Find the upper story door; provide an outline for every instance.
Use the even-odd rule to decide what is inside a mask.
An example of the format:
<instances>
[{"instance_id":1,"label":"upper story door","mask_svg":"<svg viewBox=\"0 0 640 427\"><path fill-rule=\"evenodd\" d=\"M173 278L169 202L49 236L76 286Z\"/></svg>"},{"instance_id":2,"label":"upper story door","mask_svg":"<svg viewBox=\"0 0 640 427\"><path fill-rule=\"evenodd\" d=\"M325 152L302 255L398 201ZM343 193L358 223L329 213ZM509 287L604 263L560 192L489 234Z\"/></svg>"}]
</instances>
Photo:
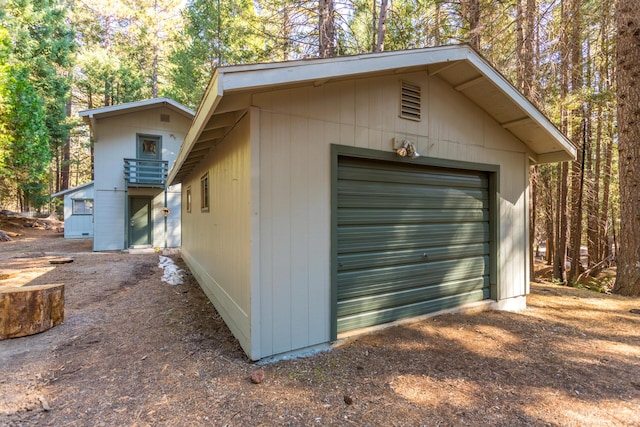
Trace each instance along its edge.
<instances>
[{"instance_id":1,"label":"upper story door","mask_svg":"<svg viewBox=\"0 0 640 427\"><path fill-rule=\"evenodd\" d=\"M162 154L161 137L159 136L137 134L137 159L154 160L161 160L162 156L160 155Z\"/></svg>"}]
</instances>

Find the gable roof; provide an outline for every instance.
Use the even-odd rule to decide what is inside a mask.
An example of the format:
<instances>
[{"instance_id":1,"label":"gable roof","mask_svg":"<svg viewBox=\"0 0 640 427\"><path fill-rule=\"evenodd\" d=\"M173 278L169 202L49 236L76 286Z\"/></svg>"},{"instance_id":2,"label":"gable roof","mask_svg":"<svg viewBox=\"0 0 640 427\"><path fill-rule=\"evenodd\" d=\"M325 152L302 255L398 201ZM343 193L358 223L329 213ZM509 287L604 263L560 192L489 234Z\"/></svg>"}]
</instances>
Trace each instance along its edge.
<instances>
[{"instance_id":1,"label":"gable roof","mask_svg":"<svg viewBox=\"0 0 640 427\"><path fill-rule=\"evenodd\" d=\"M70 193L76 192L83 189L94 185L94 181L90 181L90 182L74 187L55 193L50 196L52 198L58 197L62 197L67 194Z\"/></svg>"},{"instance_id":2,"label":"gable roof","mask_svg":"<svg viewBox=\"0 0 640 427\"><path fill-rule=\"evenodd\" d=\"M84 122L90 125L97 119L151 109L162 107L166 107L186 117L191 118L195 115L194 111L169 98L154 98L150 99L126 103L81 111L77 114L83 118Z\"/></svg>"},{"instance_id":3,"label":"gable roof","mask_svg":"<svg viewBox=\"0 0 640 427\"><path fill-rule=\"evenodd\" d=\"M212 147L220 141L245 112L249 94L257 91L312 85L318 86L328 82L363 77L379 76L404 72L424 71L431 75L437 75L489 115L528 147L530 160L535 164L572 160L576 158L576 147L540 111L479 54L467 45L455 45L400 51L395 51L335 58L303 60L275 63L231 66L217 68L210 81L174 165L169 175L169 183L174 184L180 182L192 172ZM233 94L245 95L235 107L233 102L223 103L223 97Z\"/></svg>"}]
</instances>

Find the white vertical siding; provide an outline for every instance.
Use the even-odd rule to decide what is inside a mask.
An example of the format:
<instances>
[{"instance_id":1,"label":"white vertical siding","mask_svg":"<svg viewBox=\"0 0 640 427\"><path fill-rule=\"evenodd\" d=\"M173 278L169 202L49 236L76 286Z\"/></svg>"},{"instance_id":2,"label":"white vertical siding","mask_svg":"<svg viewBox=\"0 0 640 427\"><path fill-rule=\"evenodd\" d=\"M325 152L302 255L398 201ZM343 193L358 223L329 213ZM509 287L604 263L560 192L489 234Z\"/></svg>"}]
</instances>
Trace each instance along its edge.
<instances>
[{"instance_id":1,"label":"white vertical siding","mask_svg":"<svg viewBox=\"0 0 640 427\"><path fill-rule=\"evenodd\" d=\"M124 249L125 231L125 201L126 193L123 191L96 190L94 204L94 251L113 250L119 250Z\"/></svg>"},{"instance_id":2,"label":"white vertical siding","mask_svg":"<svg viewBox=\"0 0 640 427\"><path fill-rule=\"evenodd\" d=\"M500 165L500 211L499 298L517 297L526 293L526 206L525 201L527 152L525 146L457 92L436 77L429 77L424 73L409 74L331 83L319 87L283 90L254 95L253 104L260 109L260 295L261 335L260 358L326 342L330 339L330 282L331 190L330 143L392 151L392 138L405 138L417 143L420 154L451 160L478 162ZM399 118L399 82L402 78L421 86L423 99L422 120L418 122Z\"/></svg>"},{"instance_id":3,"label":"white vertical siding","mask_svg":"<svg viewBox=\"0 0 640 427\"><path fill-rule=\"evenodd\" d=\"M94 220L94 250L102 250L125 249L125 231L124 226L126 214L124 206L126 196L124 176L124 158L136 158L136 134L159 135L162 139L162 160L169 161L169 168L173 165L190 124L189 119L165 107L162 107L97 119L94 145L95 165L95 183L96 195L100 192L108 195L96 200ZM154 226L152 234L154 246L164 246L164 218L159 210L164 206L164 195L154 197L152 221ZM168 218L171 232L168 236L168 246L180 246L180 216L177 214ZM171 117L169 122L160 121L160 114L167 114ZM118 214L118 218L108 217L107 212L112 215ZM119 230L109 229L118 223ZM179 207L174 204L173 212L179 211ZM179 199L176 194L171 200ZM115 203L108 207L107 203Z\"/></svg>"},{"instance_id":4,"label":"white vertical siding","mask_svg":"<svg viewBox=\"0 0 640 427\"><path fill-rule=\"evenodd\" d=\"M64 195L64 238L89 238L93 237L93 215L73 215L73 200L81 200L94 199L94 189L93 185L89 185L89 186L81 188L76 191L71 191Z\"/></svg>"}]
</instances>

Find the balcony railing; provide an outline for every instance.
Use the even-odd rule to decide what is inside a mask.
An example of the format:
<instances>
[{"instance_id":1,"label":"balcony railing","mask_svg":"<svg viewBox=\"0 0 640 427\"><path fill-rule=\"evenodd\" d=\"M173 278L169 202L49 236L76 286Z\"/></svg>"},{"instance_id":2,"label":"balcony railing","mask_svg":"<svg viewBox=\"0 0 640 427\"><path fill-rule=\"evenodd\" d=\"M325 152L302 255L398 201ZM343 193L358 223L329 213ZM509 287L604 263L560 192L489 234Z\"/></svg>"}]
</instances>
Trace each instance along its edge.
<instances>
[{"instance_id":1,"label":"balcony railing","mask_svg":"<svg viewBox=\"0 0 640 427\"><path fill-rule=\"evenodd\" d=\"M124 172L125 180L129 186L150 187L162 187L165 185L168 173L168 162L165 161L134 159L124 159Z\"/></svg>"}]
</instances>

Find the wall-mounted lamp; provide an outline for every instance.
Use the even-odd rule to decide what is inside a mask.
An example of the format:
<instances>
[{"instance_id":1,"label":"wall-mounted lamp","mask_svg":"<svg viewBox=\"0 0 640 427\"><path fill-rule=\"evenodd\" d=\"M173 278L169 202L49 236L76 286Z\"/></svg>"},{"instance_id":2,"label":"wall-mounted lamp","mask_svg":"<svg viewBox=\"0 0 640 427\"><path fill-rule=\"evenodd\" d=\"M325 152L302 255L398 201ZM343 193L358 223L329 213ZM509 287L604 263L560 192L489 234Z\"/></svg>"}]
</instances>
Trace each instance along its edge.
<instances>
[{"instance_id":1,"label":"wall-mounted lamp","mask_svg":"<svg viewBox=\"0 0 640 427\"><path fill-rule=\"evenodd\" d=\"M410 141L406 139L398 140L395 137L393 140L393 147L395 151L399 156L404 157L408 156L412 158L416 158L420 156L414 144Z\"/></svg>"}]
</instances>

